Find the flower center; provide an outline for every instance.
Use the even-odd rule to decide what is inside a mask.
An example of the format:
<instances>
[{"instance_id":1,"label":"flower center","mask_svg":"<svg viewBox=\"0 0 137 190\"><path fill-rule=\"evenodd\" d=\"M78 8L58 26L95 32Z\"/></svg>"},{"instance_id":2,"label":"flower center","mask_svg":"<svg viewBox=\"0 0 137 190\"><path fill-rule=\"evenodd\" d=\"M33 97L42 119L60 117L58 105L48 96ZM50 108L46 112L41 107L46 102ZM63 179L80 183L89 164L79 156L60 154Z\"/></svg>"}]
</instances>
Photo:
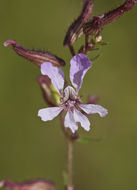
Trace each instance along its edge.
<instances>
[{"instance_id":1,"label":"flower center","mask_svg":"<svg viewBox=\"0 0 137 190\"><path fill-rule=\"evenodd\" d=\"M77 106L81 103L80 96L79 98L78 94L73 87L69 86L68 86L64 89L63 94L60 101L61 101L60 106L64 108L64 110L72 109L72 111L75 107L79 107Z\"/></svg>"}]
</instances>

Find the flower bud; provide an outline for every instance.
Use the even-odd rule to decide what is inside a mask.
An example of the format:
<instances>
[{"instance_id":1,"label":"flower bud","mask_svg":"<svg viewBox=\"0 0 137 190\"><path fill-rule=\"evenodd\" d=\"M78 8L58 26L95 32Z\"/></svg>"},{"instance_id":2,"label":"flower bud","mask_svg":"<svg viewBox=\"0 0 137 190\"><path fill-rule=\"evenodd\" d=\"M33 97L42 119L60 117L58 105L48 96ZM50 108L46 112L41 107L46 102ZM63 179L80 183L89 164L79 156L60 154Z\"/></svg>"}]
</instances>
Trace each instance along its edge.
<instances>
[{"instance_id":1,"label":"flower bud","mask_svg":"<svg viewBox=\"0 0 137 190\"><path fill-rule=\"evenodd\" d=\"M86 103L91 104L97 104L99 100L99 97L97 96L92 96L94 95L88 97L88 102Z\"/></svg>"},{"instance_id":2,"label":"flower bud","mask_svg":"<svg viewBox=\"0 0 137 190\"><path fill-rule=\"evenodd\" d=\"M87 35L93 35L98 36L100 33L102 29L103 25L102 17L100 16L96 16L94 17L93 18L93 19L85 24L83 28L83 30L86 36Z\"/></svg>"},{"instance_id":3,"label":"flower bud","mask_svg":"<svg viewBox=\"0 0 137 190\"><path fill-rule=\"evenodd\" d=\"M64 60L63 60L52 54L47 52L45 52L34 50L30 50L23 47L14 40L9 40L4 43L4 45L5 47L10 46L12 46L14 50L18 55L23 57L28 60L34 63L38 66L39 66L43 63L46 62L50 62L55 66L59 66L57 67L64 66L65 64Z\"/></svg>"},{"instance_id":4,"label":"flower bud","mask_svg":"<svg viewBox=\"0 0 137 190\"><path fill-rule=\"evenodd\" d=\"M83 3L83 5L81 13L78 17L70 26L71 27L69 27L64 40L64 46L71 46L77 39L78 38L83 34L83 25L87 22L92 11L93 5L93 4L92 0L84 0Z\"/></svg>"},{"instance_id":5,"label":"flower bud","mask_svg":"<svg viewBox=\"0 0 137 190\"><path fill-rule=\"evenodd\" d=\"M53 85L52 87L51 81L47 75L43 75L39 76L37 80L39 84L42 91L43 97L45 101L49 106L53 107L58 105L60 98L60 96L57 91L53 90Z\"/></svg>"},{"instance_id":6,"label":"flower bud","mask_svg":"<svg viewBox=\"0 0 137 190\"><path fill-rule=\"evenodd\" d=\"M85 35L93 35L98 36L103 28L104 26L104 25L108 24L112 22L118 18L123 14L133 8L134 6L137 2L137 0L126 0L124 4L115 9L103 14L99 16L93 17L93 19L85 24L83 28L83 31Z\"/></svg>"},{"instance_id":7,"label":"flower bud","mask_svg":"<svg viewBox=\"0 0 137 190\"><path fill-rule=\"evenodd\" d=\"M54 186L53 182L52 182L48 180L37 180L29 181L22 183L16 183L12 181L6 180L3 181L3 186L1 186L8 190L56 190L55 186Z\"/></svg>"},{"instance_id":8,"label":"flower bud","mask_svg":"<svg viewBox=\"0 0 137 190\"><path fill-rule=\"evenodd\" d=\"M83 6L81 16L83 20L83 21L85 24L88 20L92 11L93 7L93 1L91 0L84 0L83 2Z\"/></svg>"},{"instance_id":9,"label":"flower bud","mask_svg":"<svg viewBox=\"0 0 137 190\"><path fill-rule=\"evenodd\" d=\"M103 20L103 25L108 24L115 20L123 14L133 8L134 6L137 2L137 0L126 0L124 4L117 8L111 11L108 11L110 12L104 14L103 17L102 22Z\"/></svg>"},{"instance_id":10,"label":"flower bud","mask_svg":"<svg viewBox=\"0 0 137 190\"><path fill-rule=\"evenodd\" d=\"M66 184L65 189L66 190L74 190L74 186L67 186Z\"/></svg>"}]
</instances>

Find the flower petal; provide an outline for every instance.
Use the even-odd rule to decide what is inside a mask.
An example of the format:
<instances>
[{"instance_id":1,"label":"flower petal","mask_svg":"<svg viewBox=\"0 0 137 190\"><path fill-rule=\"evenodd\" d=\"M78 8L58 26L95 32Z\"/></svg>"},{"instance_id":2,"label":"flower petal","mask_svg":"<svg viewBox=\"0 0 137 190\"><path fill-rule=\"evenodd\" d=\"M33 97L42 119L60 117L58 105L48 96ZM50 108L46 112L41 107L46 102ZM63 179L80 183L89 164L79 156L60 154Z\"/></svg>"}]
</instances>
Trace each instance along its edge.
<instances>
[{"instance_id":1,"label":"flower petal","mask_svg":"<svg viewBox=\"0 0 137 190\"><path fill-rule=\"evenodd\" d=\"M90 123L87 117L81 113L81 112L76 109L74 109L74 116L75 122L80 122L81 126L87 131L91 130L90 129Z\"/></svg>"},{"instance_id":2,"label":"flower petal","mask_svg":"<svg viewBox=\"0 0 137 190\"><path fill-rule=\"evenodd\" d=\"M38 112L38 116L42 118L41 119L42 121L46 121L54 119L63 109L64 108L56 107L52 107L48 108L40 109Z\"/></svg>"},{"instance_id":3,"label":"flower petal","mask_svg":"<svg viewBox=\"0 0 137 190\"><path fill-rule=\"evenodd\" d=\"M64 126L70 128L73 134L74 132L75 134L75 132L78 128L78 126L74 119L74 118L73 114L71 110L69 110L66 115L65 117Z\"/></svg>"},{"instance_id":4,"label":"flower petal","mask_svg":"<svg viewBox=\"0 0 137 190\"><path fill-rule=\"evenodd\" d=\"M48 75L48 76L51 80L51 81L58 92L61 93L62 88L63 90L64 84L64 71L63 73L62 69L59 68L52 65L52 63L48 62L46 62L42 64L41 67L41 73L44 75Z\"/></svg>"},{"instance_id":5,"label":"flower petal","mask_svg":"<svg viewBox=\"0 0 137 190\"><path fill-rule=\"evenodd\" d=\"M87 71L91 68L92 64L91 62L86 55L82 54L79 54L75 56L71 59L70 64L71 64L70 71L70 80L72 84L77 90L78 92L81 87L83 80L84 77Z\"/></svg>"},{"instance_id":6,"label":"flower petal","mask_svg":"<svg viewBox=\"0 0 137 190\"><path fill-rule=\"evenodd\" d=\"M106 109L99 105L91 104L83 104L79 106L82 110L88 114L93 114L97 113L102 117L106 116L108 113L107 109Z\"/></svg>"}]
</instances>

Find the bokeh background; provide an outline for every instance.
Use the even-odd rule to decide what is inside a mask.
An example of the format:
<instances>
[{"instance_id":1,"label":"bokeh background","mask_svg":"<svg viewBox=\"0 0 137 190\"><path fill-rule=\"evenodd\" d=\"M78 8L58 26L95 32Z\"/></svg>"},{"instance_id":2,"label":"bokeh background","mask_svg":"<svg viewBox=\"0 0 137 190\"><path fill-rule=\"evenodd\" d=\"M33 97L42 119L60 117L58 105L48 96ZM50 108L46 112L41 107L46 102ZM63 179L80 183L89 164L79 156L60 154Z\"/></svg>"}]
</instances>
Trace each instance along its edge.
<instances>
[{"instance_id":1,"label":"bokeh background","mask_svg":"<svg viewBox=\"0 0 137 190\"><path fill-rule=\"evenodd\" d=\"M20 57L9 47L7 48L3 47L3 42L9 39L16 39L19 43L28 48L44 49L56 54L67 62L67 66L64 69L67 75L69 72L69 61L71 57L67 48L63 48L62 43L69 24L76 18L80 11L82 4L82 0L54 0L56 1L44 0L35 1L33 0L0 0L0 180L5 179L9 179L17 181L22 181L30 179L42 178L51 179L55 182L57 189L63 189L63 179L62 174L65 167L65 147L64 136L60 128L60 123L58 118L51 122L44 123L36 116L39 109L47 106L42 98L41 92L36 80L40 73L39 68ZM81 190L100 190L122 190L137 189L137 27L136 23L137 17L137 5L131 11L122 16L115 22L106 26L102 34L105 42L109 42L109 45L103 46L99 52L89 53L91 60L95 54L101 53L99 59L95 61L93 67L86 76L80 93L85 101L88 95L98 95L100 99L99 103L108 109L109 113L107 117L103 119L95 115L90 117L92 128L89 134L80 128L79 132L81 136L87 136L93 139L102 139L99 141L94 141L88 144L82 144L76 143L74 153L75 157L74 174L76 189ZM93 14L98 15L118 6L124 2L121 0L94 0L94 7ZM80 42L78 42L75 47L77 48Z\"/></svg>"}]
</instances>

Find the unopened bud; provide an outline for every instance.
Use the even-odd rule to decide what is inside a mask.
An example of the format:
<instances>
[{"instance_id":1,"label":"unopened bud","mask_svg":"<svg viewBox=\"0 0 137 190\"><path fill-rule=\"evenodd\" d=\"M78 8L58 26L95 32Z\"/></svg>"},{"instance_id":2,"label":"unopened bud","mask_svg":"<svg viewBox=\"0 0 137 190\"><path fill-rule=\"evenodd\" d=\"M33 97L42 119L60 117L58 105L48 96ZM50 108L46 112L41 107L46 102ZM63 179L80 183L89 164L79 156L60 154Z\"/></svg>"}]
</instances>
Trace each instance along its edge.
<instances>
[{"instance_id":1,"label":"unopened bud","mask_svg":"<svg viewBox=\"0 0 137 190\"><path fill-rule=\"evenodd\" d=\"M88 20L92 11L93 7L93 0L84 0L83 2L83 6L82 10L81 17L83 17L83 20L85 24Z\"/></svg>"},{"instance_id":2,"label":"unopened bud","mask_svg":"<svg viewBox=\"0 0 137 190\"><path fill-rule=\"evenodd\" d=\"M55 96L58 95L58 99L60 99L60 95L59 97L58 92L54 91L53 92L53 87L51 83L51 81L47 75L42 75L40 76L39 76L37 80L39 84L42 91L43 97L45 101L48 105L53 107L58 105L58 101L56 101Z\"/></svg>"},{"instance_id":3,"label":"unopened bud","mask_svg":"<svg viewBox=\"0 0 137 190\"><path fill-rule=\"evenodd\" d=\"M1 189L4 185L4 181L0 181L0 187Z\"/></svg>"},{"instance_id":4,"label":"unopened bud","mask_svg":"<svg viewBox=\"0 0 137 190\"><path fill-rule=\"evenodd\" d=\"M103 25L108 24L120 17L120 16L134 7L134 6L137 2L137 0L126 0L124 4L117 8L111 11L108 11L110 12L104 14L103 17L102 22L103 20Z\"/></svg>"},{"instance_id":5,"label":"unopened bud","mask_svg":"<svg viewBox=\"0 0 137 190\"><path fill-rule=\"evenodd\" d=\"M94 17L93 18L93 19L85 24L83 28L83 30L86 36L87 35L93 35L98 36L99 35L101 31L103 26L102 17L100 16L96 16Z\"/></svg>"},{"instance_id":6,"label":"unopened bud","mask_svg":"<svg viewBox=\"0 0 137 190\"><path fill-rule=\"evenodd\" d=\"M74 186L67 186L66 185L65 190L74 190Z\"/></svg>"},{"instance_id":7,"label":"unopened bud","mask_svg":"<svg viewBox=\"0 0 137 190\"><path fill-rule=\"evenodd\" d=\"M5 47L10 46L12 46L15 51L18 55L23 57L28 60L34 63L39 66L43 63L46 62L51 62L54 66L58 66L58 67L62 66L66 65L65 64L64 60L63 60L52 54L47 52L38 51L34 50L30 50L23 47L18 43L14 40L9 40L4 43L4 45Z\"/></svg>"},{"instance_id":8,"label":"unopened bud","mask_svg":"<svg viewBox=\"0 0 137 190\"><path fill-rule=\"evenodd\" d=\"M69 27L64 40L64 46L71 46L77 39L78 38L83 34L83 25L87 22L92 11L93 5L93 4L92 0L84 0L83 3L82 11L81 12L80 16L78 16L78 18L69 26L71 27Z\"/></svg>"},{"instance_id":9,"label":"unopened bud","mask_svg":"<svg viewBox=\"0 0 137 190\"><path fill-rule=\"evenodd\" d=\"M37 180L29 181L22 183L16 183L12 181L6 180L4 180L4 182L3 187L8 190L56 190L55 186L54 186L53 182L52 182L48 180Z\"/></svg>"},{"instance_id":10,"label":"unopened bud","mask_svg":"<svg viewBox=\"0 0 137 190\"><path fill-rule=\"evenodd\" d=\"M88 97L88 102L86 103L91 104L97 104L99 100L99 97L97 96L92 96L94 95Z\"/></svg>"},{"instance_id":11,"label":"unopened bud","mask_svg":"<svg viewBox=\"0 0 137 190\"><path fill-rule=\"evenodd\" d=\"M98 36L103 28L104 26L104 25L108 24L112 22L118 18L123 14L133 8L134 6L137 2L137 0L126 0L124 4L115 9L103 14L99 16L93 17L93 19L84 25L83 30L85 35L93 35Z\"/></svg>"}]
</instances>

